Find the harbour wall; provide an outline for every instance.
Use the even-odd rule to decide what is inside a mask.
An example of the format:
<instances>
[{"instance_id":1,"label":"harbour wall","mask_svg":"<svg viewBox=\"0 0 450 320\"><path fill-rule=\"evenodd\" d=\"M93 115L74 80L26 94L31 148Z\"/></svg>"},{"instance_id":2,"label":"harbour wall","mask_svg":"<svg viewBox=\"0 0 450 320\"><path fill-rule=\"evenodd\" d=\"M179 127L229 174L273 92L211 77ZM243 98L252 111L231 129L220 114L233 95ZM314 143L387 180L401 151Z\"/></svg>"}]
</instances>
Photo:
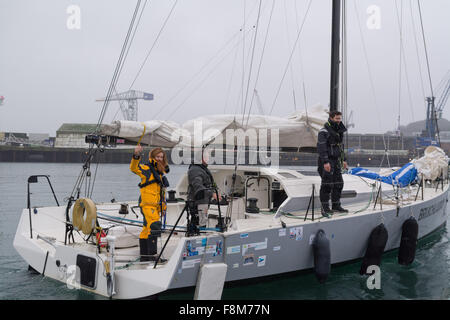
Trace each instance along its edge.
<instances>
[{"instance_id":1,"label":"harbour wall","mask_svg":"<svg viewBox=\"0 0 450 320\"><path fill-rule=\"evenodd\" d=\"M73 148L35 147L0 146L0 162L37 162L60 163L83 163L87 157L87 149ZM380 154L347 154L349 166L357 166L374 167L381 166L385 167L390 166L401 166L410 161L412 156L404 155L389 155L389 164L386 155ZM280 153L279 164L285 166L317 166L317 153L311 152L284 152ZM107 163L129 163L133 152L133 149L107 149L103 152L98 152L92 162ZM169 163L173 163L170 157L171 152L167 152L169 160Z\"/></svg>"}]
</instances>

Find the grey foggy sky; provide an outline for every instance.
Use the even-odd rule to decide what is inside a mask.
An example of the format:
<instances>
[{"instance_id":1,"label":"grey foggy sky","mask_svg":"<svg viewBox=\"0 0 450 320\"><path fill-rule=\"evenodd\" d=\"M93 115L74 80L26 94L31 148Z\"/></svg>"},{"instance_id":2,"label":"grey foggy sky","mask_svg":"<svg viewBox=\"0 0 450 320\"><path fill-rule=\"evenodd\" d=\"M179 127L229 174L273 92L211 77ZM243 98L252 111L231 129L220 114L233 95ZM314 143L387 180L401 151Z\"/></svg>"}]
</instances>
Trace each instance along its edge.
<instances>
[{"instance_id":1,"label":"grey foggy sky","mask_svg":"<svg viewBox=\"0 0 450 320\"><path fill-rule=\"evenodd\" d=\"M49 133L53 136L62 123L97 123L102 104L93 100L105 96L137 1L123 0L0 0L0 95L5 96L5 103L0 108L0 131ZM189 119L208 114L241 112L243 36L239 31L244 21L244 5L247 16L246 27L251 30L245 35L244 89L246 87L250 65L251 47L259 0L180 0L133 88L155 94L155 101L139 101L139 120L162 119L181 123ZM425 118L425 105L416 52L410 7L412 5L418 43L425 95L430 95L416 0L348 0L348 109L353 110L355 127L349 132L378 133L396 129L399 106L400 33L395 7L403 5L403 41L412 105L408 95L405 67L402 63L401 120L402 125ZM296 50L271 115L286 117L294 111L293 90L295 94L297 111L304 109L303 82L308 107L320 102L327 107L329 98L329 87L331 0L313 0ZM257 88L265 113L269 114L309 0L276 0L266 49ZM450 68L450 0L422 0L421 4L433 84L434 88ZM127 91L175 0L149 0L145 10L117 87L119 91ZM263 0L247 105L248 110L273 0ZM365 10L372 5L380 7L381 29L371 31L365 24L370 15ZM70 30L66 24L70 15L66 11L71 4L81 8L80 29ZM374 81L376 104L371 90L356 13L358 14ZM234 34L239 34L178 96L174 96ZM104 123L110 123L118 109L118 102L111 102ZM444 118L450 118L450 105L444 109ZM254 102L251 113L258 113L259 109ZM123 119L120 111L115 119Z\"/></svg>"}]
</instances>

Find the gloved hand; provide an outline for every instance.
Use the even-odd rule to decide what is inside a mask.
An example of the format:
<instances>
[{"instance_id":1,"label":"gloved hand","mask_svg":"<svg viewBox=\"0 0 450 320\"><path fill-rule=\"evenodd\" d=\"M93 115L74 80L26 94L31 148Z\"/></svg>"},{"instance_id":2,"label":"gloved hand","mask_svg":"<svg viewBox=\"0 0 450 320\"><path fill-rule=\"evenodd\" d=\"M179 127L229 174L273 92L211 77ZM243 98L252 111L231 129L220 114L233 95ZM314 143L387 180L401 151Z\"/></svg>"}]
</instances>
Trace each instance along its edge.
<instances>
[{"instance_id":1,"label":"gloved hand","mask_svg":"<svg viewBox=\"0 0 450 320\"><path fill-rule=\"evenodd\" d=\"M140 156L141 152L142 154L143 148L141 145L137 145L134 150L134 155L136 156Z\"/></svg>"},{"instance_id":2,"label":"gloved hand","mask_svg":"<svg viewBox=\"0 0 450 320\"><path fill-rule=\"evenodd\" d=\"M205 197L205 193L204 189L202 189L198 191L197 192L194 197L196 201L197 200L200 200L204 198Z\"/></svg>"},{"instance_id":3,"label":"gloved hand","mask_svg":"<svg viewBox=\"0 0 450 320\"><path fill-rule=\"evenodd\" d=\"M168 180L166 176L163 176L162 178L162 182L165 188L168 188L170 186Z\"/></svg>"}]
</instances>

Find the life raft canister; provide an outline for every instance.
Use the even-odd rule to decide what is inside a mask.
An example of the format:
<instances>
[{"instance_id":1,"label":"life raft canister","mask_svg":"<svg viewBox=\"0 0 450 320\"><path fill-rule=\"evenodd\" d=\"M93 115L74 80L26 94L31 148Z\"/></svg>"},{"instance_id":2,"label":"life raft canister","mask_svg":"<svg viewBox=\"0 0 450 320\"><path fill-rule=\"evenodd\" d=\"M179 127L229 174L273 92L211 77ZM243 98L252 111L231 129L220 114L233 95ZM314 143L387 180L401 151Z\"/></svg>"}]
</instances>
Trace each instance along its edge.
<instances>
[{"instance_id":1,"label":"life raft canister","mask_svg":"<svg viewBox=\"0 0 450 320\"><path fill-rule=\"evenodd\" d=\"M102 229L101 231L96 233L96 237L97 243L98 244L103 248L106 247L106 234Z\"/></svg>"},{"instance_id":2,"label":"life raft canister","mask_svg":"<svg viewBox=\"0 0 450 320\"><path fill-rule=\"evenodd\" d=\"M411 217L405 221L402 226L402 232L400 245L398 253L398 263L402 265L409 265L414 261L417 242L418 234L418 221L413 217Z\"/></svg>"},{"instance_id":3,"label":"life raft canister","mask_svg":"<svg viewBox=\"0 0 450 320\"><path fill-rule=\"evenodd\" d=\"M330 263L331 259L330 248L330 244L328 239L323 229L319 229L316 234L312 243L313 247L314 259L314 271L316 276L320 283L324 283L327 279L330 272L331 267Z\"/></svg>"},{"instance_id":4,"label":"life raft canister","mask_svg":"<svg viewBox=\"0 0 450 320\"><path fill-rule=\"evenodd\" d=\"M73 225L77 230L81 230L85 235L90 235L92 232L95 226L97 214L96 204L89 198L81 198L77 199L73 207Z\"/></svg>"},{"instance_id":5,"label":"life raft canister","mask_svg":"<svg viewBox=\"0 0 450 320\"><path fill-rule=\"evenodd\" d=\"M366 251L360 270L361 275L367 274L367 268L372 265L377 265L378 267L381 263L382 255L384 251L388 238L388 233L383 223L374 228L371 233L369 238L368 245Z\"/></svg>"}]
</instances>

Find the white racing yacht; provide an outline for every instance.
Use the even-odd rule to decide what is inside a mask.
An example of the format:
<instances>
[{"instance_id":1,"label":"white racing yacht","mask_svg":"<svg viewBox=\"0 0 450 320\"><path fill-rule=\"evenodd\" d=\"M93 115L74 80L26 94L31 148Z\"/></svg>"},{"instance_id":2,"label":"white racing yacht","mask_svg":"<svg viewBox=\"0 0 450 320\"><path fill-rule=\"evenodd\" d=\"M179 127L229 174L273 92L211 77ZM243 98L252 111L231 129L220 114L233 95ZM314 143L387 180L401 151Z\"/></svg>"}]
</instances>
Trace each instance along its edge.
<instances>
[{"instance_id":1,"label":"white racing yacht","mask_svg":"<svg viewBox=\"0 0 450 320\"><path fill-rule=\"evenodd\" d=\"M220 193L226 197L218 203L212 203L208 215L208 225L195 234L189 231L191 220L187 198L188 183L186 173L180 180L174 190L167 190L167 210L162 218L163 231L158 243L158 253L154 261L140 261L138 241L143 222L136 200L118 203L97 203L90 192L81 197L81 185L90 179L90 163L98 150L103 150L104 146L125 141L169 148L226 145L235 150L250 140L234 135L231 140L217 142L217 138L229 130L254 130L274 154L278 148L315 148L317 141L317 133L328 118L325 108L319 106L288 118L253 115L223 115L203 117L180 126L172 122L152 120L147 122L119 121L106 125L100 125L108 104L106 97L97 131L86 138L90 145L86 161L67 204L50 207L34 207L29 201L20 218L14 241L14 247L31 268L47 277L64 282L73 287L116 299L129 299L153 296L166 290L195 286L195 299L220 299L224 283L302 270L314 270L320 281L325 281L334 264L363 259L361 273L365 275L367 266L379 265L383 252L399 248L399 262L406 265L413 261L416 241L443 226L448 218L448 159L439 148L431 148L422 158L413 161L407 172L402 168L384 178L380 175L374 179L366 169L343 175L342 205L350 212L333 214L330 218L321 216L319 196L321 177L300 171L285 169L275 166L231 164L209 166ZM340 0L333 0L333 25L330 109L336 109L339 86ZM196 123L202 123L200 141L196 142ZM117 80L114 76L107 97L114 93ZM400 177L410 176L413 168L415 175L405 183L400 183ZM28 184L38 182L39 176L30 176ZM119 60L116 71L121 70L123 61ZM125 42L122 53L128 49ZM271 141L272 133L278 138Z\"/></svg>"}]
</instances>

